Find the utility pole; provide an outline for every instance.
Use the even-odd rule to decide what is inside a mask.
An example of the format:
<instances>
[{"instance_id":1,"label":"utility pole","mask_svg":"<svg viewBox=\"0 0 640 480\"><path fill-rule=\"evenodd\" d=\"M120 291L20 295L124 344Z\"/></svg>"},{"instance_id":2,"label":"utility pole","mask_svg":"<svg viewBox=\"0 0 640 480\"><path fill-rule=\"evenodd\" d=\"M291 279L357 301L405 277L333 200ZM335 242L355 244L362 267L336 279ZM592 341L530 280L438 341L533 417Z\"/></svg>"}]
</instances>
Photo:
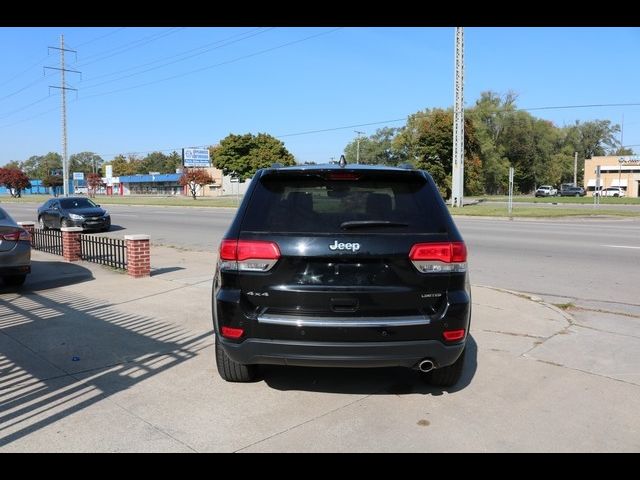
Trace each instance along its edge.
<instances>
[{"instance_id":1,"label":"utility pole","mask_svg":"<svg viewBox=\"0 0 640 480\"><path fill-rule=\"evenodd\" d=\"M573 181L574 187L577 187L577 163L578 151L574 152L574 183Z\"/></svg>"},{"instance_id":2,"label":"utility pole","mask_svg":"<svg viewBox=\"0 0 640 480\"><path fill-rule=\"evenodd\" d=\"M360 150L360 135L365 133L361 131L353 131L358 134L357 139L357 159L356 163L359 164Z\"/></svg>"},{"instance_id":3,"label":"utility pole","mask_svg":"<svg viewBox=\"0 0 640 480\"><path fill-rule=\"evenodd\" d=\"M463 27L455 27L455 72L454 95L453 145L452 174L452 182L451 207L463 207L464 169L464 104L463 100L464 60L464 38Z\"/></svg>"},{"instance_id":4,"label":"utility pole","mask_svg":"<svg viewBox=\"0 0 640 480\"><path fill-rule=\"evenodd\" d=\"M60 87L54 86L48 86L51 88L59 88L61 91L61 105L62 127L62 144L63 184L63 191L66 198L69 194L69 179L67 151L67 132L66 109L66 90L73 90L77 91L77 89L66 86L65 79L65 72L81 73L79 71L67 69L65 67L65 60L64 55L65 51L77 53L75 50L65 49L64 46L64 36L60 35L60 47L49 47L60 51L60 68L52 67L43 67L46 68L58 70L61 72L61 83Z\"/></svg>"}]
</instances>

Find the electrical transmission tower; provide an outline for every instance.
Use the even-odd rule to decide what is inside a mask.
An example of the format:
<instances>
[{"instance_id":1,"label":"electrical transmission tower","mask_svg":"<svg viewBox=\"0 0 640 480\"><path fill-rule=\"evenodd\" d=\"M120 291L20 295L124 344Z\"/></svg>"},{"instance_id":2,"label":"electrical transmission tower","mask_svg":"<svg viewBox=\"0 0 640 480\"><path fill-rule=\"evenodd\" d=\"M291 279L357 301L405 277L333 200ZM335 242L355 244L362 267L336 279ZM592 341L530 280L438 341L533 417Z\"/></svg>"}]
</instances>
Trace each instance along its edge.
<instances>
[{"instance_id":1,"label":"electrical transmission tower","mask_svg":"<svg viewBox=\"0 0 640 480\"><path fill-rule=\"evenodd\" d=\"M64 56L65 52L69 52L78 53L74 50L66 49L64 47L64 36L60 35L60 47L49 47L49 49L55 49L60 51L60 67L43 67L46 69L50 69L59 70L61 73L61 86L49 86L49 88L56 88L61 90L61 98L62 140L63 185L63 191L66 198L69 194L69 177L67 151L67 131L66 108L66 90L71 90L78 91L74 88L68 87L65 82L65 72L82 73L78 71L65 68L65 60Z\"/></svg>"},{"instance_id":2,"label":"electrical transmission tower","mask_svg":"<svg viewBox=\"0 0 640 480\"><path fill-rule=\"evenodd\" d=\"M456 27L455 32L455 76L454 99L453 140L452 182L451 207L463 207L464 183L464 113L463 92L464 70L464 50L463 27Z\"/></svg>"}]
</instances>

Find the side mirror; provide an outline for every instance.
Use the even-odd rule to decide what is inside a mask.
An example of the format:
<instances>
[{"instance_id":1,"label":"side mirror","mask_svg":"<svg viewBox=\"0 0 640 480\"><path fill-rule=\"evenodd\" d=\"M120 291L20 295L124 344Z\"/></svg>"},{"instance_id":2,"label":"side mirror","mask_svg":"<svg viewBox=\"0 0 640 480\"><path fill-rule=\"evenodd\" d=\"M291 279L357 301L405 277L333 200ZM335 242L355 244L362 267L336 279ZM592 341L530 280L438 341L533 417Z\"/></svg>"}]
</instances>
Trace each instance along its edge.
<instances>
[{"instance_id":1,"label":"side mirror","mask_svg":"<svg viewBox=\"0 0 640 480\"><path fill-rule=\"evenodd\" d=\"M100 204L96 204L97 207L100 207Z\"/></svg>"}]
</instances>

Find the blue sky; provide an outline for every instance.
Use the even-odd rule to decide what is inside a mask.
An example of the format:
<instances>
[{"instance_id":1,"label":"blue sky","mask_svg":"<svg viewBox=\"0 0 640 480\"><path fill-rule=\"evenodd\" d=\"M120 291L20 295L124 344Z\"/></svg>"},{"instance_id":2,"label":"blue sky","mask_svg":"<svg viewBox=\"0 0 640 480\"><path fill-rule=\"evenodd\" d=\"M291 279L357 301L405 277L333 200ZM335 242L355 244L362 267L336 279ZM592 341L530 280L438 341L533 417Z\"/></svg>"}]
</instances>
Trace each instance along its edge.
<instances>
[{"instance_id":1,"label":"blue sky","mask_svg":"<svg viewBox=\"0 0 640 480\"><path fill-rule=\"evenodd\" d=\"M453 98L454 28L319 27L157 28L110 27L62 28L4 28L0 29L0 145L0 164L61 150L60 91L48 85L60 85L59 72L42 66L60 67L59 52L46 47L59 47L60 34L64 34L66 48L77 50L77 56L67 53L67 68L83 72L67 74L67 85L79 89L68 93L68 152L96 151L107 161L120 153L128 154L216 144L229 133L265 132L280 137L298 161L325 162L340 155L359 129L369 135L384 126L401 126L403 122L390 122L425 108L452 106ZM465 105L470 107L484 90L517 92L519 108L595 104L640 103L640 62L640 28L476 28L465 28ZM560 126L579 120L606 119L625 124L623 142L640 152L640 106L543 110L531 112ZM349 128L316 133L294 134L345 126ZM381 124L348 127L377 122Z\"/></svg>"}]
</instances>

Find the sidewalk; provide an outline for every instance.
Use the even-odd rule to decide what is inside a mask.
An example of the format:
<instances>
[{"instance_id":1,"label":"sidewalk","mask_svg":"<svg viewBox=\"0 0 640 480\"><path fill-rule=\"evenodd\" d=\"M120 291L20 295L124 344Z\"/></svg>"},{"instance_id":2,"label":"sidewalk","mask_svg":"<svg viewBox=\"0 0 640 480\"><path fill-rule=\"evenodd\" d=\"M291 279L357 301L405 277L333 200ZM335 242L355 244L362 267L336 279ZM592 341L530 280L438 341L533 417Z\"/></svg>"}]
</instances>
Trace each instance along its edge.
<instances>
[{"instance_id":1,"label":"sidewalk","mask_svg":"<svg viewBox=\"0 0 640 480\"><path fill-rule=\"evenodd\" d=\"M558 308L511 293L480 286L473 287L473 320L464 377L456 388L445 391L425 385L416 372L403 369L323 369L267 367L258 383L228 384L218 377L215 366L210 303L215 254L164 247L152 247L152 277L137 280L107 268L83 262L68 264L59 257L34 251L33 273L21 291L0 290L0 452L19 451L161 451L640 451L640 419L628 413L640 408L640 327L630 321L623 330L605 332L579 323Z\"/></svg>"}]
</instances>

